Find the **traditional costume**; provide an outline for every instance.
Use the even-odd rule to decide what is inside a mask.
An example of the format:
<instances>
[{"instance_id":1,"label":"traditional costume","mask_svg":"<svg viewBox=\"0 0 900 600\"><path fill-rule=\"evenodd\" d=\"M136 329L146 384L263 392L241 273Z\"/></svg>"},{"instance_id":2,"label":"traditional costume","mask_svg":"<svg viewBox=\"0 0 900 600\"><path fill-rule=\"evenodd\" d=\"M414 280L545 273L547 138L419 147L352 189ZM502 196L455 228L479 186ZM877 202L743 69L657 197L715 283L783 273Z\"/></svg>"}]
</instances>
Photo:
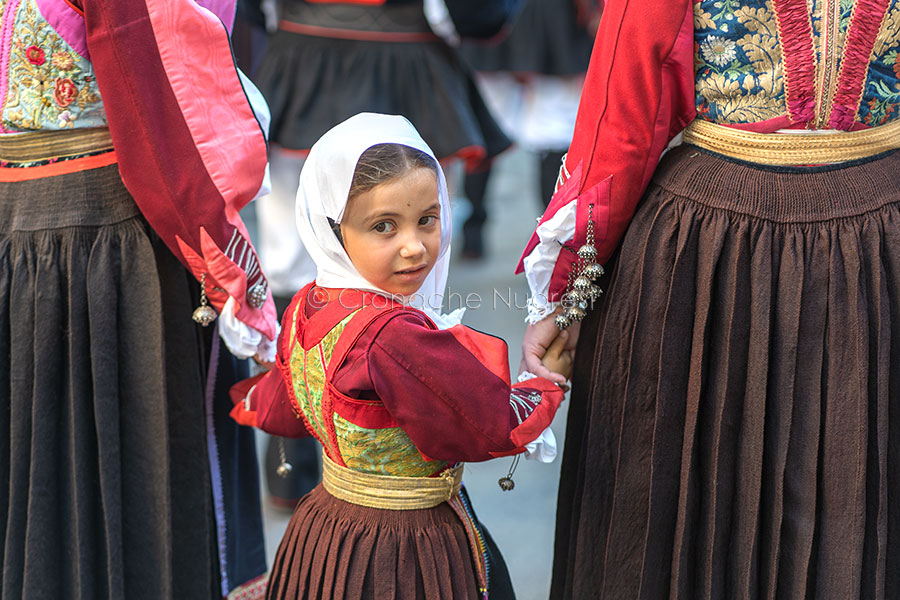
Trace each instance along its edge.
<instances>
[{"instance_id":1,"label":"traditional costume","mask_svg":"<svg viewBox=\"0 0 900 600\"><path fill-rule=\"evenodd\" d=\"M573 139L557 191L525 253L524 266L535 297L531 318L539 319L568 291L561 327L589 312L580 330L559 498L552 598L890 598L900 595L900 334L900 148L900 1L778 0L704 1L608 0L602 16ZM612 274L598 307L590 311L591 280L605 263ZM659 159L670 140L686 126L683 145Z\"/></svg>"},{"instance_id":2,"label":"traditional costume","mask_svg":"<svg viewBox=\"0 0 900 600\"><path fill-rule=\"evenodd\" d=\"M237 211L262 190L266 171L264 119L247 100L260 94L242 81L233 64L228 37L234 2L179 0L10 0L0 3L0 212L0 352L6 361L0 375L3 398L0 425L6 443L0 455L0 556L3 598L223 598L266 571L257 490L235 487L236 478L255 477L252 430L239 431L215 410L238 367L212 334L190 320L196 306L203 320L223 314L219 328L228 343L244 356L262 351L278 331L270 294Z\"/></svg>"},{"instance_id":3,"label":"traditional costume","mask_svg":"<svg viewBox=\"0 0 900 600\"><path fill-rule=\"evenodd\" d=\"M300 177L297 217L301 238L318 265L317 282L298 292L285 314L275 370L234 387L235 419L283 436L314 435L324 447L323 483L299 502L274 562L269 587L270 598L502 598L513 597L508 574L489 536L475 517L461 487L462 461L480 461L523 452L525 445L543 436L562 398L562 391L545 379L535 378L511 386L505 342L454 323L458 318L436 313L446 281L451 222L445 180L439 175L442 239L440 257L417 295L421 310L376 288L358 274L328 222L340 222L358 157L370 146L381 143L404 144L435 156L405 118L363 113L330 130L313 148Z\"/></svg>"}]
</instances>

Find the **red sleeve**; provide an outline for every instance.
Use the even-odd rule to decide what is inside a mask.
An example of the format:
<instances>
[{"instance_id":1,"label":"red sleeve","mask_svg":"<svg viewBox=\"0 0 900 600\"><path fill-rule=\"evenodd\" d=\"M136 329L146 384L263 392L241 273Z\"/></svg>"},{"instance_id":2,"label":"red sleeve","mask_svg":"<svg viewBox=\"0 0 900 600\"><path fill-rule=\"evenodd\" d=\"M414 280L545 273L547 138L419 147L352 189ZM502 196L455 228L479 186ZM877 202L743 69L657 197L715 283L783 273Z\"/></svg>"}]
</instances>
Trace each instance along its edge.
<instances>
[{"instance_id":1,"label":"red sleeve","mask_svg":"<svg viewBox=\"0 0 900 600\"><path fill-rule=\"evenodd\" d=\"M575 181L561 187L551 200L541 222L548 220L561 208L572 201L578 202L575 237L565 245L574 250L585 243L589 205L593 204L592 212L599 263L605 263L618 245L665 147L695 117L693 57L693 0L606 0L583 90L573 138L565 162L565 169ZM555 301L565 288L575 253L563 251L557 261L550 287L550 299ZM535 233L524 252L527 257L539 242Z\"/></svg>"},{"instance_id":2,"label":"red sleeve","mask_svg":"<svg viewBox=\"0 0 900 600\"><path fill-rule=\"evenodd\" d=\"M375 392L393 417L425 456L433 459L457 461L479 461L524 451L523 446L537 437L550 423L563 397L562 391L551 382L537 378L511 388L506 344L500 339L460 326L447 330L432 330L418 313L407 312L393 317L380 329L367 349L366 371Z\"/></svg>"},{"instance_id":3,"label":"red sleeve","mask_svg":"<svg viewBox=\"0 0 900 600\"><path fill-rule=\"evenodd\" d=\"M193 0L82 0L90 56L102 97L122 179L146 219L173 252L199 280L205 274L209 299L220 311L229 295L236 300L236 317L274 340L276 330L275 309L246 230L237 212L261 190L266 170L266 139L249 99L256 90L245 89L233 61L227 28L219 17ZM227 0L205 0L215 11L226 12Z\"/></svg>"},{"instance_id":4,"label":"red sleeve","mask_svg":"<svg viewBox=\"0 0 900 600\"><path fill-rule=\"evenodd\" d=\"M271 434L286 437L305 437L309 434L302 417L293 407L289 387L289 354L290 350L288 340L291 329L291 321L295 313L299 294L287 308L284 314L281 333L278 339L275 366L270 371L237 383L229 390L234 407L229 415L240 424L256 427Z\"/></svg>"}]
</instances>

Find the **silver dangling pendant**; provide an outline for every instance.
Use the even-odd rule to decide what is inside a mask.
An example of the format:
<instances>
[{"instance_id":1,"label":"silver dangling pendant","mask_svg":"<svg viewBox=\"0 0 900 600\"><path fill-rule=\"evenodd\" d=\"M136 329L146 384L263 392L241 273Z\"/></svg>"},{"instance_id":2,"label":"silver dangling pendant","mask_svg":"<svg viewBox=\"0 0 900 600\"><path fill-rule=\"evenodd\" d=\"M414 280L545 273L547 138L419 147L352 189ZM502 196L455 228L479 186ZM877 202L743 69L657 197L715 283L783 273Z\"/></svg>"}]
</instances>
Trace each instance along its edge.
<instances>
[{"instance_id":1,"label":"silver dangling pendant","mask_svg":"<svg viewBox=\"0 0 900 600\"><path fill-rule=\"evenodd\" d=\"M520 455L516 455L513 460L512 464L507 475L499 479L498 482L499 487L504 491L509 491L514 490L515 484L512 478L514 472L517 466L519 459Z\"/></svg>"},{"instance_id":2,"label":"silver dangling pendant","mask_svg":"<svg viewBox=\"0 0 900 600\"><path fill-rule=\"evenodd\" d=\"M589 289L591 285L591 281L586 277L580 274L573 282L573 286L574 290L580 294L586 293Z\"/></svg>"},{"instance_id":3,"label":"silver dangling pendant","mask_svg":"<svg viewBox=\"0 0 900 600\"><path fill-rule=\"evenodd\" d=\"M201 305L193 311L192 318L196 323L204 327L206 327L217 318L217 314L213 308L208 305L208 301L205 290L205 280L206 274L204 273L201 277Z\"/></svg>"},{"instance_id":4,"label":"silver dangling pendant","mask_svg":"<svg viewBox=\"0 0 900 600\"><path fill-rule=\"evenodd\" d=\"M286 456L283 438L278 437L280 463L276 469L276 473L280 478L285 478L292 472L292 465L286 461Z\"/></svg>"},{"instance_id":5,"label":"silver dangling pendant","mask_svg":"<svg viewBox=\"0 0 900 600\"><path fill-rule=\"evenodd\" d=\"M596 263L590 263L583 269L582 274L592 280L596 279L604 274L603 267Z\"/></svg>"},{"instance_id":6,"label":"silver dangling pendant","mask_svg":"<svg viewBox=\"0 0 900 600\"><path fill-rule=\"evenodd\" d=\"M566 311L566 315L572 323L583 320L582 319L586 316L586 312L582 307L578 306L573 306Z\"/></svg>"},{"instance_id":7,"label":"silver dangling pendant","mask_svg":"<svg viewBox=\"0 0 900 600\"><path fill-rule=\"evenodd\" d=\"M593 240L589 239L587 244L581 246L577 252L579 258L583 259L587 261L593 261L597 256L598 252L596 248L593 244ZM589 238L593 237L591 230Z\"/></svg>"},{"instance_id":8,"label":"silver dangling pendant","mask_svg":"<svg viewBox=\"0 0 900 600\"><path fill-rule=\"evenodd\" d=\"M556 326L560 329L565 329L571 325L571 321L565 313L561 313L556 316L555 321Z\"/></svg>"}]
</instances>

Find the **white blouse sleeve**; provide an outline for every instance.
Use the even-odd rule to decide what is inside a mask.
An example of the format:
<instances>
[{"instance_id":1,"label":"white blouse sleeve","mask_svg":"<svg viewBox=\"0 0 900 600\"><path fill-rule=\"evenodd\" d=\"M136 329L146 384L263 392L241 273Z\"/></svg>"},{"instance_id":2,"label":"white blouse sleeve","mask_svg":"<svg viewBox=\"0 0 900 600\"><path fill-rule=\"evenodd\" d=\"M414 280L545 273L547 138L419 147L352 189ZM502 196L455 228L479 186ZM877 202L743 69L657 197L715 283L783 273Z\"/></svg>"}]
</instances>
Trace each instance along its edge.
<instances>
[{"instance_id":1,"label":"white blouse sleeve","mask_svg":"<svg viewBox=\"0 0 900 600\"><path fill-rule=\"evenodd\" d=\"M571 202L564 206L551 218L537 227L536 232L540 241L523 262L526 277L531 293L527 306L528 311L526 322L533 324L544 319L554 311L558 303L549 301L549 287L552 275L563 244L573 239L576 226L576 202Z\"/></svg>"},{"instance_id":2,"label":"white blouse sleeve","mask_svg":"<svg viewBox=\"0 0 900 600\"><path fill-rule=\"evenodd\" d=\"M270 362L275 361L276 342L269 339L260 332L237 319L234 313L235 303L234 298L229 297L217 319L217 328L220 336L231 353L238 358L249 358L258 355L261 361Z\"/></svg>"}]
</instances>

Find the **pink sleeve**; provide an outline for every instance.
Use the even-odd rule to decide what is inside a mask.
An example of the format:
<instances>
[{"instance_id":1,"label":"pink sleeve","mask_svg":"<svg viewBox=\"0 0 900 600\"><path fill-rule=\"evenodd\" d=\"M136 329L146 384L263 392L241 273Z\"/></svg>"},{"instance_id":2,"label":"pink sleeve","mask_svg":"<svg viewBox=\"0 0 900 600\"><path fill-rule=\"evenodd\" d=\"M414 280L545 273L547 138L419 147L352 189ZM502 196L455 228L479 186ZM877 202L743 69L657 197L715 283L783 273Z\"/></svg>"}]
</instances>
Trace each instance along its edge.
<instances>
[{"instance_id":1,"label":"pink sleeve","mask_svg":"<svg viewBox=\"0 0 900 600\"><path fill-rule=\"evenodd\" d=\"M237 303L236 317L273 340L276 332L275 309L255 253L238 211L256 196L263 184L266 167L266 140L233 61L226 25L219 17L193 0L82 0L88 44L124 183L151 226L198 279L205 275L209 299L219 311L230 295ZM209 0L203 1L229 21L233 16L233 1ZM261 304L250 294L254 291L266 300Z\"/></svg>"},{"instance_id":2,"label":"pink sleeve","mask_svg":"<svg viewBox=\"0 0 900 600\"><path fill-rule=\"evenodd\" d=\"M545 222L570 202L577 202L575 236L564 244L573 251L585 243L589 206L593 204L592 213L599 264L606 262L617 247L667 143L695 117L693 58L693 4L691 0L606 0L583 90L573 139L564 166L571 175L553 197L541 221ZM551 301L556 301L565 288L575 252L561 251L548 289ZM535 233L529 242L523 258L533 252L540 241Z\"/></svg>"}]
</instances>

